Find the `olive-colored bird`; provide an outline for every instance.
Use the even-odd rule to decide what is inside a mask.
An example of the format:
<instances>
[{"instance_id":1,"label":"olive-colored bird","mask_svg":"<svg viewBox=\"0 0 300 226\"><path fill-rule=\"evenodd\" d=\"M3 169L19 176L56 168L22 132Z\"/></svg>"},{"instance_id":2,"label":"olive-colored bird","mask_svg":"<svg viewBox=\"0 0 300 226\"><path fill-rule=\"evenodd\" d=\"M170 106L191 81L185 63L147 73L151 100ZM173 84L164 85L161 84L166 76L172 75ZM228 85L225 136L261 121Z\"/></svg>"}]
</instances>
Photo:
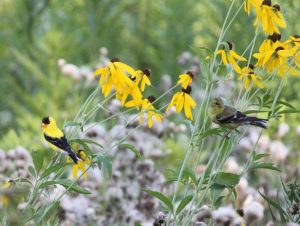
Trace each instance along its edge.
<instances>
[{"instance_id":1,"label":"olive-colored bird","mask_svg":"<svg viewBox=\"0 0 300 226\"><path fill-rule=\"evenodd\" d=\"M212 100L209 111L210 114L213 122L225 128L231 129L235 129L242 125L250 125L257 126L263 128L267 128L267 124L268 120L266 119L260 119L256 117L248 116L232 107L228 106L225 105L221 98L216 98Z\"/></svg>"},{"instance_id":2,"label":"olive-colored bird","mask_svg":"<svg viewBox=\"0 0 300 226\"><path fill-rule=\"evenodd\" d=\"M73 151L64 134L61 130L57 127L56 122L53 117L44 117L42 120L42 125L41 125L44 135L45 139L50 143L53 149L57 149L58 148L63 150L67 152L70 157L74 162L76 165L78 161L78 159L76 155Z\"/></svg>"}]
</instances>

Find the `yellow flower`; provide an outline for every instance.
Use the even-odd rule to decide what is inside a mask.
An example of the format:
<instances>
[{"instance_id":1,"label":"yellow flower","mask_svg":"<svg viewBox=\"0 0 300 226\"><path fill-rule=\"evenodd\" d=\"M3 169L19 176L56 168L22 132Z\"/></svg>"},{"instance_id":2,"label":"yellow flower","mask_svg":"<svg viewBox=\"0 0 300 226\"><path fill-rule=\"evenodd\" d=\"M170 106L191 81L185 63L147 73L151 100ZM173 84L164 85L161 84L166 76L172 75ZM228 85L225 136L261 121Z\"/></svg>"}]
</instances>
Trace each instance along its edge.
<instances>
[{"instance_id":1,"label":"yellow flower","mask_svg":"<svg viewBox=\"0 0 300 226\"><path fill-rule=\"evenodd\" d=\"M142 124L143 116L146 113L148 120L148 127L151 128L153 124L153 118L154 118L159 122L161 122L163 117L161 113L158 113L154 106L151 104L155 101L155 97L153 96L149 96L149 97L143 100L141 106L141 112L139 116L139 123Z\"/></svg>"},{"instance_id":2,"label":"yellow flower","mask_svg":"<svg viewBox=\"0 0 300 226\"><path fill-rule=\"evenodd\" d=\"M192 89L189 85L186 89L182 88L181 92L178 92L174 94L171 101L166 110L167 111L173 106L177 107L176 108L176 112L178 113L182 111L183 108L186 118L193 120L193 116L191 110L192 107L193 109L196 107L196 103L189 94L191 93Z\"/></svg>"},{"instance_id":3,"label":"yellow flower","mask_svg":"<svg viewBox=\"0 0 300 226\"><path fill-rule=\"evenodd\" d=\"M245 79L244 80L244 88L247 89L249 87L250 83L254 83L257 87L262 88L260 89L264 88L264 87L261 81L262 81L262 77L255 74L254 71L254 66L251 64L247 67L242 68L242 71L238 79L239 80Z\"/></svg>"},{"instance_id":4,"label":"yellow flower","mask_svg":"<svg viewBox=\"0 0 300 226\"><path fill-rule=\"evenodd\" d=\"M257 16L254 25L257 26L260 24L262 25L262 28L265 34L273 34L274 32L279 33L280 33L279 28L277 27L285 28L286 24L283 16L281 12L280 11L280 6L278 5L274 5L272 6L271 0L264 0L261 5L258 9L257 12Z\"/></svg>"},{"instance_id":5,"label":"yellow flower","mask_svg":"<svg viewBox=\"0 0 300 226\"><path fill-rule=\"evenodd\" d=\"M188 71L187 73L179 75L179 81L178 79L177 84L181 84L181 86L185 89L191 84L194 76L192 72Z\"/></svg>"},{"instance_id":6,"label":"yellow flower","mask_svg":"<svg viewBox=\"0 0 300 226\"><path fill-rule=\"evenodd\" d=\"M244 8L245 12L247 12L249 16L250 14L251 8L251 4L255 9L257 12L257 9L261 4L263 0L246 0L244 3Z\"/></svg>"},{"instance_id":7,"label":"yellow flower","mask_svg":"<svg viewBox=\"0 0 300 226\"><path fill-rule=\"evenodd\" d=\"M262 67L267 69L267 71L270 75L274 70L278 70L278 72L280 76L284 76L285 74L291 70L288 64L288 57L290 57L294 55L297 49L296 47L290 49L286 49L284 44L279 41L276 41L268 51L254 54L253 56L258 59L257 66L262 66Z\"/></svg>"},{"instance_id":8,"label":"yellow flower","mask_svg":"<svg viewBox=\"0 0 300 226\"><path fill-rule=\"evenodd\" d=\"M219 50L218 49L217 54L221 54L221 57L222 61L225 65L229 63L237 73L241 73L241 69L237 63L236 60L241 61L247 61L246 58L243 57L238 55L233 49L232 51L233 46L231 42L227 42L228 46L229 49L227 50L224 46L224 49Z\"/></svg>"},{"instance_id":9,"label":"yellow flower","mask_svg":"<svg viewBox=\"0 0 300 226\"><path fill-rule=\"evenodd\" d=\"M79 170L83 173L83 177L86 178L87 178L86 168L85 167L85 163L88 167L90 165L90 161L83 150L78 150L76 153L76 155L79 159L77 164L75 164L68 156L67 158L67 162L71 162L73 163L72 170L72 174L74 179L77 179L78 177L78 170L81 169Z\"/></svg>"},{"instance_id":10,"label":"yellow flower","mask_svg":"<svg viewBox=\"0 0 300 226\"><path fill-rule=\"evenodd\" d=\"M122 93L116 92L116 99L120 100L122 105L122 106L126 105L125 103L129 95L131 95L134 102L136 103L140 103L142 99L142 94L138 86L138 84L132 81L130 85L125 88L124 89Z\"/></svg>"},{"instance_id":11,"label":"yellow flower","mask_svg":"<svg viewBox=\"0 0 300 226\"><path fill-rule=\"evenodd\" d=\"M116 92L121 93L123 93L126 88L131 85L132 81L131 80L128 76L127 74L131 75L135 74L135 70L131 67L128 65L121 62L117 59L112 59L108 64L106 67L99 68L94 72L94 76L98 77L100 75L99 84L105 97L108 96L112 89L115 88Z\"/></svg>"},{"instance_id":12,"label":"yellow flower","mask_svg":"<svg viewBox=\"0 0 300 226\"><path fill-rule=\"evenodd\" d=\"M291 48L295 46L299 47L300 45L300 36L296 35L292 36L288 37L290 38L283 44L287 44L286 45L291 47Z\"/></svg>"},{"instance_id":13,"label":"yellow flower","mask_svg":"<svg viewBox=\"0 0 300 226\"><path fill-rule=\"evenodd\" d=\"M3 207L7 206L9 202L9 198L5 195L0 195L0 202L2 206ZM3 189L7 189L7 188L11 187L11 186L14 181L13 180L9 180L5 182L4 182L2 186Z\"/></svg>"},{"instance_id":14,"label":"yellow flower","mask_svg":"<svg viewBox=\"0 0 300 226\"><path fill-rule=\"evenodd\" d=\"M152 72L148 69L145 69L141 70L137 70L135 74L132 76L132 80L134 80L137 85L141 82L140 88L142 92L146 89L145 88L146 85L149 86L151 85L151 82L149 78L151 73Z\"/></svg>"},{"instance_id":15,"label":"yellow flower","mask_svg":"<svg viewBox=\"0 0 300 226\"><path fill-rule=\"evenodd\" d=\"M14 180L9 180L5 182L4 181L3 188L8 188L12 185L13 181Z\"/></svg>"}]
</instances>

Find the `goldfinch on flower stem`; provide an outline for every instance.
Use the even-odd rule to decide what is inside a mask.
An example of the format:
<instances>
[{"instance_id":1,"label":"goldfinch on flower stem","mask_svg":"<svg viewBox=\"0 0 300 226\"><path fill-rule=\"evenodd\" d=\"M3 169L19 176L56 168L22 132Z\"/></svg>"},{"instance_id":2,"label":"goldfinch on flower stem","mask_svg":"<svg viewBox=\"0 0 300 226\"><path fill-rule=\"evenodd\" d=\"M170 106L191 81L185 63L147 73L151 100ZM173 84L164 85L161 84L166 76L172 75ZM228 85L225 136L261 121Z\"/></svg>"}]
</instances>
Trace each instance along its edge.
<instances>
[{"instance_id":1,"label":"goldfinch on flower stem","mask_svg":"<svg viewBox=\"0 0 300 226\"><path fill-rule=\"evenodd\" d=\"M57 127L56 122L53 117L44 117L42 120L42 125L41 125L44 135L45 139L53 146L57 148L61 149L67 152L70 157L74 162L76 164L78 163L78 159L76 155L73 151L64 134L61 130Z\"/></svg>"},{"instance_id":2,"label":"goldfinch on flower stem","mask_svg":"<svg viewBox=\"0 0 300 226\"><path fill-rule=\"evenodd\" d=\"M266 119L260 119L256 117L254 117L248 116L232 107L228 106L225 105L221 98L216 98L212 100L209 111L210 114L214 123L218 124L223 127L229 129L235 129L242 125L250 125L257 126L263 128L267 128L267 124L268 120Z\"/></svg>"}]
</instances>

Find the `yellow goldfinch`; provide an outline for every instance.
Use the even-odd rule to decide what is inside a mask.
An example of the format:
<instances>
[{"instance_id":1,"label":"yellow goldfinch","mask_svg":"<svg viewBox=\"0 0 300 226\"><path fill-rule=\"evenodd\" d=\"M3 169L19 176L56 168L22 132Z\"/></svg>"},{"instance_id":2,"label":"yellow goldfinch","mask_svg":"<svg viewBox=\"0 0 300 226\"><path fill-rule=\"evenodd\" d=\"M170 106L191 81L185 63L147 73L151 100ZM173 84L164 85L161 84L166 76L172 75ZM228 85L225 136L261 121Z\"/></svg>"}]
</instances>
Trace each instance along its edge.
<instances>
[{"instance_id":1,"label":"yellow goldfinch","mask_svg":"<svg viewBox=\"0 0 300 226\"><path fill-rule=\"evenodd\" d=\"M252 125L257 126L263 128L267 128L267 124L268 120L266 119L260 119L256 117L254 117L248 116L232 107L228 106L225 105L221 98L214 98L210 106L209 112L211 116L213 122L220 125L225 128L231 129L235 129L240 126L243 125Z\"/></svg>"},{"instance_id":2,"label":"yellow goldfinch","mask_svg":"<svg viewBox=\"0 0 300 226\"><path fill-rule=\"evenodd\" d=\"M45 139L52 145L67 152L70 157L74 162L76 165L78 161L78 159L76 155L72 150L72 149L65 136L63 132L57 127L56 122L53 117L44 117L42 120L42 125L41 125L44 135Z\"/></svg>"}]
</instances>

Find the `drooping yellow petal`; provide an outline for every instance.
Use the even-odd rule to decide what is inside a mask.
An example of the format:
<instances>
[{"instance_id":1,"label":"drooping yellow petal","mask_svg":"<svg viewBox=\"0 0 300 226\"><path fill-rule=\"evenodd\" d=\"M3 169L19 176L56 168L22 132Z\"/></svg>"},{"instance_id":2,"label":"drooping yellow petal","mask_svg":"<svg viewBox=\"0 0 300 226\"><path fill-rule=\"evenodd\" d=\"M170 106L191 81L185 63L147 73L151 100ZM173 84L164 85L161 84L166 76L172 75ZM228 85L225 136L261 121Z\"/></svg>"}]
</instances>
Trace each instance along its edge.
<instances>
[{"instance_id":1,"label":"drooping yellow petal","mask_svg":"<svg viewBox=\"0 0 300 226\"><path fill-rule=\"evenodd\" d=\"M243 57L238 55L235 51L231 50L230 49L229 53L232 57L240 61L247 61L247 59Z\"/></svg>"},{"instance_id":2,"label":"drooping yellow petal","mask_svg":"<svg viewBox=\"0 0 300 226\"><path fill-rule=\"evenodd\" d=\"M72 171L73 178L76 179L78 178L78 164L73 164Z\"/></svg>"}]
</instances>

